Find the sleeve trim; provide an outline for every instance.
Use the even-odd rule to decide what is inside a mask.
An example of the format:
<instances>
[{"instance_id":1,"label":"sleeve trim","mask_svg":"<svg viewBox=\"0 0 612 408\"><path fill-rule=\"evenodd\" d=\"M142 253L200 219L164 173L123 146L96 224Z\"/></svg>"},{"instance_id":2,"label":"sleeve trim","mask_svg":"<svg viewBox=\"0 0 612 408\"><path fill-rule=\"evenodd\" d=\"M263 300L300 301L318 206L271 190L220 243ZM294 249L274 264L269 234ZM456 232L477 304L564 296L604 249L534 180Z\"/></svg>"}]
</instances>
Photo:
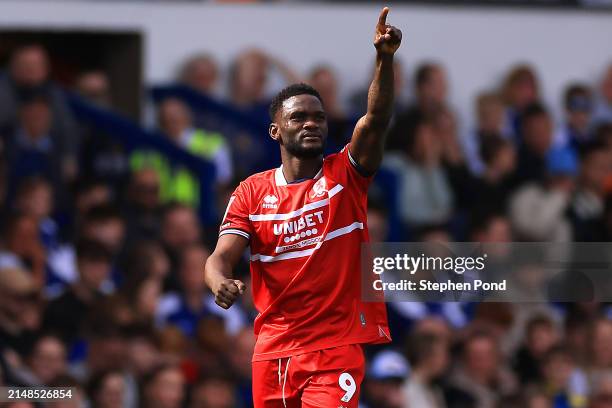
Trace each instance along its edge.
<instances>
[{"instance_id":1,"label":"sleeve trim","mask_svg":"<svg viewBox=\"0 0 612 408\"><path fill-rule=\"evenodd\" d=\"M362 167L353 157L350 152L350 149L348 144L346 148L349 160L349 161L353 167L357 172L359 175L365 178L368 178L374 175L374 173L371 174Z\"/></svg>"},{"instance_id":2,"label":"sleeve trim","mask_svg":"<svg viewBox=\"0 0 612 408\"><path fill-rule=\"evenodd\" d=\"M240 235L248 240L250 240L250 234L247 233L247 232L237 229L227 229L220 232L219 235L220 236L228 234Z\"/></svg>"}]
</instances>

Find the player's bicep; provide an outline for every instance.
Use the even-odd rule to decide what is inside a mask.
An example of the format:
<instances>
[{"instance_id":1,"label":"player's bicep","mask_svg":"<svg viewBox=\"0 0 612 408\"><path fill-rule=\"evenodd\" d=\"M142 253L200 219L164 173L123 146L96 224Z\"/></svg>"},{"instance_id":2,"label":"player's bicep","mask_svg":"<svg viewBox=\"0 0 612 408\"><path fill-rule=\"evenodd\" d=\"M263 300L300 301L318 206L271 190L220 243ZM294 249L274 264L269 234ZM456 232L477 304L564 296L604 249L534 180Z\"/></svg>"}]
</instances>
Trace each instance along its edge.
<instances>
[{"instance_id":1,"label":"player's bicep","mask_svg":"<svg viewBox=\"0 0 612 408\"><path fill-rule=\"evenodd\" d=\"M384 126L375 124L367 114L359 119L357 123L351 139L350 148L350 153L356 164L360 173L367 177L374 174L378 169L382 161L384 146Z\"/></svg>"}]
</instances>

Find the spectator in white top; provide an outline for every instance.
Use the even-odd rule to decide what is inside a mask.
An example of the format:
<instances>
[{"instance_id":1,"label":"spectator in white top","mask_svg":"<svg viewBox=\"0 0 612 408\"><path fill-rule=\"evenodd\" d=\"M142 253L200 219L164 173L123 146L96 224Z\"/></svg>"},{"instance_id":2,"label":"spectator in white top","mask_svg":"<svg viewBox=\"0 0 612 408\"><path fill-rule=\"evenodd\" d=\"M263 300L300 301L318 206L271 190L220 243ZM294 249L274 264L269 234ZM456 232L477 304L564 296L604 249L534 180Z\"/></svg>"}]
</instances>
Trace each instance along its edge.
<instances>
[{"instance_id":1,"label":"spectator in white top","mask_svg":"<svg viewBox=\"0 0 612 408\"><path fill-rule=\"evenodd\" d=\"M528 184L519 189L511 198L510 205L510 215L513 227L519 239L530 241L543 241L566 242L571 240L571 226L566 215L570 202L575 183L574 179L578 169L577 159L571 149L553 150L547 157L547 176L544 182L537 181Z\"/></svg>"}]
</instances>

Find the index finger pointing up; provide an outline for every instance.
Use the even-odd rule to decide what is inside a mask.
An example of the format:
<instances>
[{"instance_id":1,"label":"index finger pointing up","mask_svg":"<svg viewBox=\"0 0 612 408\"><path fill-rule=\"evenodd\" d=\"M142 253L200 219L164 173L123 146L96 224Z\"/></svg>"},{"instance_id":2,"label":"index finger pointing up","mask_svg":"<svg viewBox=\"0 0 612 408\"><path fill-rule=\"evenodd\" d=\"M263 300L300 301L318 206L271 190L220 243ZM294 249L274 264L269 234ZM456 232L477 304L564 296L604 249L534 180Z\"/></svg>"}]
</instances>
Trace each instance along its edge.
<instances>
[{"instance_id":1,"label":"index finger pointing up","mask_svg":"<svg viewBox=\"0 0 612 408\"><path fill-rule=\"evenodd\" d=\"M381 12L378 21L378 25L381 26L385 26L386 24L386 20L389 10L389 8L388 7L384 7Z\"/></svg>"}]
</instances>

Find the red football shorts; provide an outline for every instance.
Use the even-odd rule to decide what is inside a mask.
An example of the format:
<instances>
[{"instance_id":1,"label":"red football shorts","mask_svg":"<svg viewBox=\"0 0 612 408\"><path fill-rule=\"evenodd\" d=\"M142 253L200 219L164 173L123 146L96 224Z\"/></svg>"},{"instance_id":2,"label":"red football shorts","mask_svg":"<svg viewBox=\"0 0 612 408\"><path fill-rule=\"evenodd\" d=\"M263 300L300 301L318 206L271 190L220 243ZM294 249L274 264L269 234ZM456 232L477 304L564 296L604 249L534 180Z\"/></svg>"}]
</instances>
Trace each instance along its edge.
<instances>
[{"instance_id":1,"label":"red football shorts","mask_svg":"<svg viewBox=\"0 0 612 408\"><path fill-rule=\"evenodd\" d=\"M317 351L280 359L253 362L253 395L255 408L358 408L360 386L364 376L365 366L365 360L361 344L351 345Z\"/></svg>"}]
</instances>

